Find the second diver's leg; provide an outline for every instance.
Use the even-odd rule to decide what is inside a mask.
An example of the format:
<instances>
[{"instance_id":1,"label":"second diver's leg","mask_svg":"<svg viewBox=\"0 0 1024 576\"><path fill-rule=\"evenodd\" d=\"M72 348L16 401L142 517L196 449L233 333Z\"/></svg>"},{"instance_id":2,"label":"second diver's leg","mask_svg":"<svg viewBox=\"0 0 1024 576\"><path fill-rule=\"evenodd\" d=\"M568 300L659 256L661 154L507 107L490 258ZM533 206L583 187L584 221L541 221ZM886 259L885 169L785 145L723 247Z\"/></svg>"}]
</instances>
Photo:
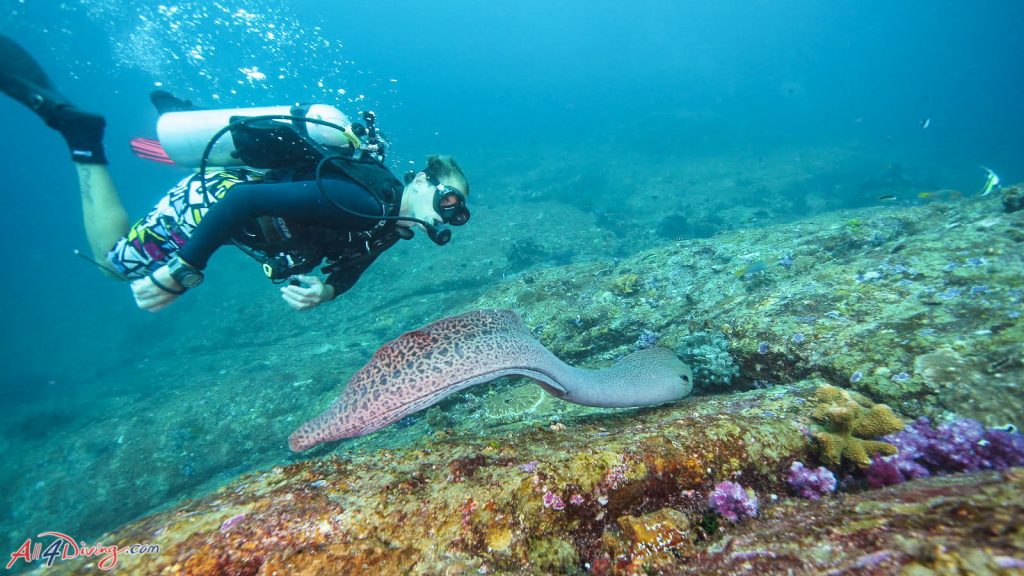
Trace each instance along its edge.
<instances>
[{"instance_id":1,"label":"second diver's leg","mask_svg":"<svg viewBox=\"0 0 1024 576\"><path fill-rule=\"evenodd\" d=\"M107 255L121 237L128 233L130 226L128 217L117 191L107 165L103 164L94 164L76 163L86 235L94 258L104 269L117 275L107 261Z\"/></svg>"},{"instance_id":2,"label":"second diver's leg","mask_svg":"<svg viewBox=\"0 0 1024 576\"><path fill-rule=\"evenodd\" d=\"M80 110L56 90L37 61L13 39L0 34L0 90L38 115L46 124L60 133L66 141L73 161L77 167L86 232L94 258L108 272L119 276L106 262L106 254L129 229L128 219L109 172L102 140L105 127L105 119L101 116Z\"/></svg>"}]
</instances>

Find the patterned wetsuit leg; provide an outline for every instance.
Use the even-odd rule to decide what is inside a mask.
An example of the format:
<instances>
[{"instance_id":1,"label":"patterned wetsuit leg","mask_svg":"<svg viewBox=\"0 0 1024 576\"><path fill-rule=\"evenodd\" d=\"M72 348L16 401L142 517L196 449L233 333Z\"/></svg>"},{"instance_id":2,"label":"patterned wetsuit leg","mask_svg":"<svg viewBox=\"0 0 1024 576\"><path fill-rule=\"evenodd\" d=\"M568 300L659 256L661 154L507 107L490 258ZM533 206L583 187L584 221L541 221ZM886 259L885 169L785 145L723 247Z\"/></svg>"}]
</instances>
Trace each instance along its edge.
<instances>
[{"instance_id":1,"label":"patterned wetsuit leg","mask_svg":"<svg viewBox=\"0 0 1024 576\"><path fill-rule=\"evenodd\" d=\"M199 174L194 174L183 179L165 195L149 214L135 223L126 236L121 239L107 255L109 262L125 277L130 280L144 277L161 266L183 246L211 206L223 198L227 191L237 184L260 179L258 174L245 170L207 171L206 176L206 192L204 195Z\"/></svg>"}]
</instances>

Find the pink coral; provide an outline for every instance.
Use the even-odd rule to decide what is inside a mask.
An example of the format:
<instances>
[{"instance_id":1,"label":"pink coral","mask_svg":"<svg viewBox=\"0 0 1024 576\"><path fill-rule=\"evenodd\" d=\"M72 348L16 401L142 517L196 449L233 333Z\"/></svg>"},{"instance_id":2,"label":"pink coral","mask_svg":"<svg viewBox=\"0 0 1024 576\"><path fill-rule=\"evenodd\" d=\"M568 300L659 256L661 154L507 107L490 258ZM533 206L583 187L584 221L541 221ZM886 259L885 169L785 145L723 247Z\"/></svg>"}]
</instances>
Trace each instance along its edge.
<instances>
[{"instance_id":1,"label":"pink coral","mask_svg":"<svg viewBox=\"0 0 1024 576\"><path fill-rule=\"evenodd\" d=\"M787 481L790 487L798 497L815 500L826 494L834 492L837 484L834 474L824 466L813 469L805 467L802 462L796 461L791 466Z\"/></svg>"},{"instance_id":2,"label":"pink coral","mask_svg":"<svg viewBox=\"0 0 1024 576\"><path fill-rule=\"evenodd\" d=\"M739 484L731 481L724 481L715 485L714 490L709 494L708 503L711 508L732 523L736 523L743 519L756 517L758 513L758 501L753 492L745 489Z\"/></svg>"}]
</instances>

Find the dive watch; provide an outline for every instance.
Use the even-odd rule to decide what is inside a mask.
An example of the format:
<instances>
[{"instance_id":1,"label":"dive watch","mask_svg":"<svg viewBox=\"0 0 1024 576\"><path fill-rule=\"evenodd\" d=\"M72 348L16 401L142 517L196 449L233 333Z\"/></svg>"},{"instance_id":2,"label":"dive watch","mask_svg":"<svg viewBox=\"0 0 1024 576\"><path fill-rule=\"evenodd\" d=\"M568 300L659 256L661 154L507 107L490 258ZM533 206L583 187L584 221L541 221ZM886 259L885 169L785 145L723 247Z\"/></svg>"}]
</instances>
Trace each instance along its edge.
<instances>
[{"instance_id":1,"label":"dive watch","mask_svg":"<svg viewBox=\"0 0 1024 576\"><path fill-rule=\"evenodd\" d=\"M204 279L204 275L202 271L185 262L175 255L167 263L168 270L172 278L184 288L189 289L199 285Z\"/></svg>"}]
</instances>

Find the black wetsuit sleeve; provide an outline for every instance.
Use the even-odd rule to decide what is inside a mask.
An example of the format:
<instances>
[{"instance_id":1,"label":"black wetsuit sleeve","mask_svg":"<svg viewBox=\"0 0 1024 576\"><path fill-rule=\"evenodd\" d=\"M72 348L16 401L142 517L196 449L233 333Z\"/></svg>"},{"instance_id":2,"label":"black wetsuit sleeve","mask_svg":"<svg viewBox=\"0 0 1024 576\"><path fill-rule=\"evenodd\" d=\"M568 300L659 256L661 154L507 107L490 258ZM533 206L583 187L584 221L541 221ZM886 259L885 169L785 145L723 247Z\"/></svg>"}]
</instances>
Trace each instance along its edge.
<instances>
[{"instance_id":1,"label":"black wetsuit sleeve","mask_svg":"<svg viewBox=\"0 0 1024 576\"><path fill-rule=\"evenodd\" d=\"M374 218L363 218L344 211L323 197L315 181L304 181L286 182L250 182L238 184L225 193L224 197L211 206L184 246L177 252L181 259L199 269L205 268L210 257L217 249L241 233L245 226L263 216L281 217L289 222L335 229L358 231L369 229L378 221ZM364 188L349 180L325 179L323 183L329 197L342 206L356 213L378 216L384 212L381 204Z\"/></svg>"},{"instance_id":2,"label":"black wetsuit sleeve","mask_svg":"<svg viewBox=\"0 0 1024 576\"><path fill-rule=\"evenodd\" d=\"M376 254L356 263L352 263L342 269L332 272L326 279L326 283L333 287L335 298L352 288L357 282L363 273L376 259L379 254Z\"/></svg>"},{"instance_id":3,"label":"black wetsuit sleeve","mask_svg":"<svg viewBox=\"0 0 1024 576\"><path fill-rule=\"evenodd\" d=\"M347 261L344 266L335 269L327 276L326 283L334 287L334 296L336 297L347 291L354 286L361 276L381 254L397 243L402 234L396 234L377 239L367 246L369 253L358 259Z\"/></svg>"}]
</instances>

